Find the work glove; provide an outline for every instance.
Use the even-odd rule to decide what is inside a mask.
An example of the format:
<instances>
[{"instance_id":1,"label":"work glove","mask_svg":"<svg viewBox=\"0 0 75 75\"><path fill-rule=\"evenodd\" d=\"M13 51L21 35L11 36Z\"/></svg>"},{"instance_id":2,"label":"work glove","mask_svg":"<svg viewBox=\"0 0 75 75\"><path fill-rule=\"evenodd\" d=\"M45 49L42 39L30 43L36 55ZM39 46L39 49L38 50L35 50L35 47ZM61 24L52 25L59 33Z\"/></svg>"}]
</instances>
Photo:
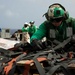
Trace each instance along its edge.
<instances>
[{"instance_id":1,"label":"work glove","mask_svg":"<svg viewBox=\"0 0 75 75\"><path fill-rule=\"evenodd\" d=\"M32 46L28 43L16 43L14 46L14 47L19 49L20 50L24 51L27 50L31 50L32 48Z\"/></svg>"},{"instance_id":2,"label":"work glove","mask_svg":"<svg viewBox=\"0 0 75 75\"><path fill-rule=\"evenodd\" d=\"M71 38L70 44L69 42L68 45L69 45L67 49L69 50L67 51L74 51L75 53L75 33Z\"/></svg>"},{"instance_id":3,"label":"work glove","mask_svg":"<svg viewBox=\"0 0 75 75\"><path fill-rule=\"evenodd\" d=\"M71 38L71 43L75 44L75 33Z\"/></svg>"},{"instance_id":4,"label":"work glove","mask_svg":"<svg viewBox=\"0 0 75 75\"><path fill-rule=\"evenodd\" d=\"M21 45L21 43L17 43L13 46L16 47L20 47Z\"/></svg>"},{"instance_id":5,"label":"work glove","mask_svg":"<svg viewBox=\"0 0 75 75\"><path fill-rule=\"evenodd\" d=\"M13 46L16 47L22 47L22 48L26 47L29 43L27 42L25 43L17 43Z\"/></svg>"},{"instance_id":6,"label":"work glove","mask_svg":"<svg viewBox=\"0 0 75 75\"><path fill-rule=\"evenodd\" d=\"M45 47L42 42L43 41L35 39L33 40L32 40L31 44L34 49L37 50L37 49L41 50L45 48Z\"/></svg>"}]
</instances>

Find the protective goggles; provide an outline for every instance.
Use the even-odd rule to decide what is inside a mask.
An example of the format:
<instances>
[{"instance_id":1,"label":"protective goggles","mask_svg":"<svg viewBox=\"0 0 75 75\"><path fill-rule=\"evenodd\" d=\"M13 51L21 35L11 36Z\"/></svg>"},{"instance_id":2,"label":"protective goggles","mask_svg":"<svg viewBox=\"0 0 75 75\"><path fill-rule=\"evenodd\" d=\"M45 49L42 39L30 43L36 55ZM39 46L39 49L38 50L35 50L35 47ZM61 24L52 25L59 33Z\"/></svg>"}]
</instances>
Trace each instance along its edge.
<instances>
[{"instance_id":1,"label":"protective goggles","mask_svg":"<svg viewBox=\"0 0 75 75\"><path fill-rule=\"evenodd\" d=\"M63 20L63 17L59 17L61 18L50 19L52 23L53 22L59 22Z\"/></svg>"}]
</instances>

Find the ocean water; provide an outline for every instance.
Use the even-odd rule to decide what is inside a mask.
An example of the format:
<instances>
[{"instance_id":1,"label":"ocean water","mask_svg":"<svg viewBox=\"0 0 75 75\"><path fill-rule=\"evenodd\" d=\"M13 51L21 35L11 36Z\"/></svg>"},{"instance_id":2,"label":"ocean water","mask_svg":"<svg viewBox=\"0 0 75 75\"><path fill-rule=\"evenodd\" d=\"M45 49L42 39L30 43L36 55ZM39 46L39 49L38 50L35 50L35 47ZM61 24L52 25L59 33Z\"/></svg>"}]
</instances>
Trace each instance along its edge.
<instances>
[{"instance_id":1,"label":"ocean water","mask_svg":"<svg viewBox=\"0 0 75 75\"><path fill-rule=\"evenodd\" d=\"M11 35L15 33L18 29L10 29L10 33Z\"/></svg>"}]
</instances>

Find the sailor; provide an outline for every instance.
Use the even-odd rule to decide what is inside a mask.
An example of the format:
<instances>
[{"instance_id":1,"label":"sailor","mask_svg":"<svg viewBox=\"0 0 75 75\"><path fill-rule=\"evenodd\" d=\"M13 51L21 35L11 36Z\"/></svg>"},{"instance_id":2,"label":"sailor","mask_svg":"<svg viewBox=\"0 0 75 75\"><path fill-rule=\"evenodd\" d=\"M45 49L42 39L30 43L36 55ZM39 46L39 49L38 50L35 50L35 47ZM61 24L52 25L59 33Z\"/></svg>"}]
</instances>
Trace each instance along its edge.
<instances>
[{"instance_id":1,"label":"sailor","mask_svg":"<svg viewBox=\"0 0 75 75\"><path fill-rule=\"evenodd\" d=\"M75 34L75 19L71 17L69 17L69 14L65 8L65 7L58 3L53 3L55 4L50 5L48 9L48 10L44 15L46 19L46 21L45 21L40 25L38 29L32 36L30 42L31 40L31 45L34 47L36 47L40 49L44 48L41 41L38 40L40 40L44 37L45 37L50 40L53 41L55 39L61 42L62 42L66 39L74 34Z\"/></svg>"},{"instance_id":2,"label":"sailor","mask_svg":"<svg viewBox=\"0 0 75 75\"><path fill-rule=\"evenodd\" d=\"M37 29L36 25L34 25L35 21L31 21L29 22L30 24L28 31L30 35L30 37L35 33Z\"/></svg>"}]
</instances>

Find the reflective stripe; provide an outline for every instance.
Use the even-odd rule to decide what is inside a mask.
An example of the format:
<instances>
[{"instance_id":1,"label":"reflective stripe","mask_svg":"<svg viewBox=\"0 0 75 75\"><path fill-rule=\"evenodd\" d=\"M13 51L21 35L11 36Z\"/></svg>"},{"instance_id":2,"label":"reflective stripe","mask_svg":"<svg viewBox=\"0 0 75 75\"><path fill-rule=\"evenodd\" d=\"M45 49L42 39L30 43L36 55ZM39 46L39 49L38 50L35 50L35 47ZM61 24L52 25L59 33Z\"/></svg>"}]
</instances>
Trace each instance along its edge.
<instances>
[{"instance_id":1,"label":"reflective stripe","mask_svg":"<svg viewBox=\"0 0 75 75\"><path fill-rule=\"evenodd\" d=\"M55 30L54 29L50 29L49 34L50 38L55 38Z\"/></svg>"},{"instance_id":2,"label":"reflective stripe","mask_svg":"<svg viewBox=\"0 0 75 75\"><path fill-rule=\"evenodd\" d=\"M66 37L69 37L73 35L73 32L72 27L67 27L66 30L66 33L65 30L65 29L63 29L62 33L63 32L62 36L64 39L65 36L64 35L66 34ZM50 29L49 32L49 37L52 38L56 38L56 34L57 35L60 35L58 30ZM59 34L57 34L57 33L58 33Z\"/></svg>"},{"instance_id":3,"label":"reflective stripe","mask_svg":"<svg viewBox=\"0 0 75 75\"><path fill-rule=\"evenodd\" d=\"M73 35L72 28L73 27L67 27L66 29L66 33L67 37L69 37Z\"/></svg>"}]
</instances>

